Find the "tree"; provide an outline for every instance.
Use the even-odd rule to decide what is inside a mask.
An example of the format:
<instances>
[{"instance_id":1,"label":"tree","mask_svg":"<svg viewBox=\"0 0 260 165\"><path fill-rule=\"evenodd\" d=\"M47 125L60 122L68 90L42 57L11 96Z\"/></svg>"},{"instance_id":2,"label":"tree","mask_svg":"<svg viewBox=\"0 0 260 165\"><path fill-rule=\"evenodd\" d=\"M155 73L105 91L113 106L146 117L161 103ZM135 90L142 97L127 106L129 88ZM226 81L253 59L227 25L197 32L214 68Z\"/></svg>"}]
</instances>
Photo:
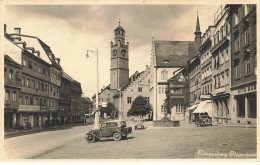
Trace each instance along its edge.
<instances>
[{"instance_id":1,"label":"tree","mask_svg":"<svg viewBox=\"0 0 260 165\"><path fill-rule=\"evenodd\" d=\"M128 115L140 115L142 119L143 117L143 116L151 112L152 111L152 107L151 104L147 103L146 99L144 99L146 98L142 96L138 96L133 102L131 106L131 109L128 111Z\"/></svg>"},{"instance_id":2,"label":"tree","mask_svg":"<svg viewBox=\"0 0 260 165\"><path fill-rule=\"evenodd\" d=\"M107 107L102 107L100 111L102 114L106 113L107 115L111 117L115 117L116 116L113 116L117 114L117 110L113 103L109 102L107 105Z\"/></svg>"}]
</instances>

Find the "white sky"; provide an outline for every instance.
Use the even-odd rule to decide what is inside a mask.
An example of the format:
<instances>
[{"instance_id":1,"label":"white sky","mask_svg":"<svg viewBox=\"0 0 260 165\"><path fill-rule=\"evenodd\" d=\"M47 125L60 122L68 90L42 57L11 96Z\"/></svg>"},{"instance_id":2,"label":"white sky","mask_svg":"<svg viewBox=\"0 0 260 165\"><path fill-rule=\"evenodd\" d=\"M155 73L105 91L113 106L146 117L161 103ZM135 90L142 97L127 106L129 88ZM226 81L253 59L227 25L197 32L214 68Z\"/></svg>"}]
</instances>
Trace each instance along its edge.
<instances>
[{"instance_id":1,"label":"white sky","mask_svg":"<svg viewBox=\"0 0 260 165\"><path fill-rule=\"evenodd\" d=\"M214 14L220 5L149 5L80 5L76 6L46 5L18 5L14 6L6 6L4 12L4 23L7 24L7 32L12 33L14 27L21 27L22 34L33 35L38 37L50 46L56 57L61 58L61 64L66 73L81 83L82 89L85 96L91 97L95 94L96 86L96 58L94 55L87 59L85 56L88 49L93 50L99 49L100 89L110 83L110 41L114 39L114 30L118 25L119 17L121 20L121 24L126 32L126 41L129 41L129 56L130 76L136 71L143 71L146 65L150 65L151 46L152 38L160 40L190 41L194 40L194 33L196 24L197 10L199 13L200 24L202 33L204 33L207 27L214 24Z\"/></svg>"}]
</instances>

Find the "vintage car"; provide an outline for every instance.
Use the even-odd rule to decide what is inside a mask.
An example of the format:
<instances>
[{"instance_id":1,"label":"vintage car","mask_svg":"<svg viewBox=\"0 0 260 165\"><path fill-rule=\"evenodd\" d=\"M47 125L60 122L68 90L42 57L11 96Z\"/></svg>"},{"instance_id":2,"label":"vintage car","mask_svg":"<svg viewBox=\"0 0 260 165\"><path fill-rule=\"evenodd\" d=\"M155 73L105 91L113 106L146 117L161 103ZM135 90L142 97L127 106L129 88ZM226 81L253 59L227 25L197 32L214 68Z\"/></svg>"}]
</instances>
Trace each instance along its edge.
<instances>
[{"instance_id":1,"label":"vintage car","mask_svg":"<svg viewBox=\"0 0 260 165\"><path fill-rule=\"evenodd\" d=\"M135 121L134 119L135 129L135 130L140 129L144 129L144 120L142 119L136 119Z\"/></svg>"},{"instance_id":2,"label":"vintage car","mask_svg":"<svg viewBox=\"0 0 260 165\"><path fill-rule=\"evenodd\" d=\"M128 134L132 133L132 127L127 127L126 125L126 121L122 120L117 120L113 121L108 121L101 123L100 128L98 129L93 129L89 131L86 135L86 138L87 142L92 143L99 140L102 140L102 138L106 138L113 137L114 140L117 141L126 139Z\"/></svg>"},{"instance_id":3,"label":"vintage car","mask_svg":"<svg viewBox=\"0 0 260 165\"><path fill-rule=\"evenodd\" d=\"M196 125L199 126L205 126L209 125L212 126L212 121L210 117L206 114L199 114L198 118L197 116Z\"/></svg>"}]
</instances>

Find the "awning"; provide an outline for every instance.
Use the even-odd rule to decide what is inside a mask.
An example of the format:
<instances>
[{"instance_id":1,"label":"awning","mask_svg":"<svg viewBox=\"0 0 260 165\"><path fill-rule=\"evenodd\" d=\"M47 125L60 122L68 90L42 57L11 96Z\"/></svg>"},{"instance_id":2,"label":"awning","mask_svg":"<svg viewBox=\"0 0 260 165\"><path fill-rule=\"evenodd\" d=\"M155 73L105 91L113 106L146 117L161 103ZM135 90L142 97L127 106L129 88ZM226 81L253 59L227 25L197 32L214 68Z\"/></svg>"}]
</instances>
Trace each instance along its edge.
<instances>
[{"instance_id":1,"label":"awning","mask_svg":"<svg viewBox=\"0 0 260 165\"><path fill-rule=\"evenodd\" d=\"M193 113L205 113L207 112L210 118L211 116L212 118L213 111L212 104L210 100L205 100L207 101L201 101L200 103Z\"/></svg>"},{"instance_id":2,"label":"awning","mask_svg":"<svg viewBox=\"0 0 260 165\"><path fill-rule=\"evenodd\" d=\"M194 109L200 104L196 104L188 108L186 109L189 110L189 111Z\"/></svg>"}]
</instances>

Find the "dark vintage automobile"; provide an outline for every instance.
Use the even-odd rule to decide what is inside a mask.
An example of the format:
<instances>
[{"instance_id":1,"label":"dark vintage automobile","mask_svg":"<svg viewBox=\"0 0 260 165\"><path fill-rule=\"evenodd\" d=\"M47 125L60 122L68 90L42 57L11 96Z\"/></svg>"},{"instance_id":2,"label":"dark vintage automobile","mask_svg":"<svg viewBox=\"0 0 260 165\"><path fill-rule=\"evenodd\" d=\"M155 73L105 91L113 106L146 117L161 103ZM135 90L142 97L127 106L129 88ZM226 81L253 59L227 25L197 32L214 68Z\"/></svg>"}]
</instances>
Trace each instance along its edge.
<instances>
[{"instance_id":1,"label":"dark vintage automobile","mask_svg":"<svg viewBox=\"0 0 260 165\"><path fill-rule=\"evenodd\" d=\"M212 121L210 117L206 114L199 114L197 117L196 121L196 125L199 126L205 126L209 125L212 126Z\"/></svg>"},{"instance_id":2,"label":"dark vintage automobile","mask_svg":"<svg viewBox=\"0 0 260 165\"><path fill-rule=\"evenodd\" d=\"M86 138L87 142L92 143L99 140L102 140L102 138L106 138L113 137L114 140L117 141L126 139L128 134L132 133L132 127L127 127L126 125L126 121L121 120L118 120L114 121L109 121L101 123L101 127L98 129L94 129L90 130L86 135Z\"/></svg>"}]
</instances>

